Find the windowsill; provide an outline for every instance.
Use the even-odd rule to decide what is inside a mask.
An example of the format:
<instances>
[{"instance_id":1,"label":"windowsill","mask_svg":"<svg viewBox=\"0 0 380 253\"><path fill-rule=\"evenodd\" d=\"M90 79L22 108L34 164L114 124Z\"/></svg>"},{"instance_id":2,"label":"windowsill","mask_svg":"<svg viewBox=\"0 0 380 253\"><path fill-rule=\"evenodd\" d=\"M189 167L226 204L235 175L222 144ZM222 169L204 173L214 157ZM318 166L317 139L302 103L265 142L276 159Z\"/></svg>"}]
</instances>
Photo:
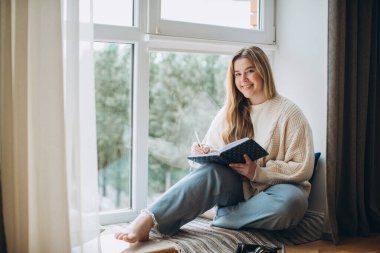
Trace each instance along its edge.
<instances>
[{"instance_id":1,"label":"windowsill","mask_svg":"<svg viewBox=\"0 0 380 253\"><path fill-rule=\"evenodd\" d=\"M167 240L153 239L146 242L134 243L131 244L123 241L118 240L114 238L114 231L109 231L107 230L102 233L100 238L101 242L102 253L142 253L153 252L157 253L161 252L170 253L174 253L178 251L176 251L173 243Z\"/></svg>"}]
</instances>

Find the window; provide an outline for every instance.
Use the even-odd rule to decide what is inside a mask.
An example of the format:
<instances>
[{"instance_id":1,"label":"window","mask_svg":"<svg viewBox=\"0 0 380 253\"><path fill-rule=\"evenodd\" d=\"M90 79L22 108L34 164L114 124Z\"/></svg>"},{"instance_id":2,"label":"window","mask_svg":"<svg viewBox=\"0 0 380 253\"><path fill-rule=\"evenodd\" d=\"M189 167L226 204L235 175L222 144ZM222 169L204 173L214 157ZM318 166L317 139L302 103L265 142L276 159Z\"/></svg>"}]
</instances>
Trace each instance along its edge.
<instances>
[{"instance_id":1,"label":"window","mask_svg":"<svg viewBox=\"0 0 380 253\"><path fill-rule=\"evenodd\" d=\"M122 26L134 26L133 5L133 0L106 0L108 1L100 0L93 0L93 15L94 23L101 24L113 25Z\"/></svg>"},{"instance_id":2,"label":"window","mask_svg":"<svg viewBox=\"0 0 380 253\"><path fill-rule=\"evenodd\" d=\"M131 179L131 154L132 150L131 139L131 123L132 117L131 113L132 55L132 46L128 44L106 43L98 42L94 44L95 60L95 84L97 143L99 181L100 211L107 211L117 209L131 208L131 197L130 193Z\"/></svg>"},{"instance_id":3,"label":"window","mask_svg":"<svg viewBox=\"0 0 380 253\"><path fill-rule=\"evenodd\" d=\"M269 40L263 39L262 34L268 34L267 24L273 17L273 0L260 1L230 0L219 0L225 4L242 8L229 14L243 16L246 21L222 23L216 19L197 19L185 15L174 16L167 11L167 7L175 7L178 11L175 0L114 0L110 1L94 0L93 7L95 44L94 44L98 158L100 209L100 223L105 224L129 221L156 199L168 188L190 171L186 157L194 140L193 133L196 129L201 137L205 134L213 117L224 101L224 85L229 57L240 48L256 43L261 43L265 50L273 48L273 35ZM207 0L210 6L217 6L218 0ZM216 32L224 37L213 37ZM202 4L198 0L191 3Z\"/></svg>"},{"instance_id":4,"label":"window","mask_svg":"<svg viewBox=\"0 0 380 253\"><path fill-rule=\"evenodd\" d=\"M231 27L249 29L257 29L257 25L253 25L250 21L251 17L251 8L257 8L258 0L250 1L214 0L195 0L191 1L169 0L161 0L161 18L164 20L168 20L201 24ZM225 18L231 16L231 13L240 13L233 18ZM193 14L197 12L197 16Z\"/></svg>"},{"instance_id":5,"label":"window","mask_svg":"<svg viewBox=\"0 0 380 253\"><path fill-rule=\"evenodd\" d=\"M148 172L149 178L148 204L150 204L180 179L189 173L189 165L187 159L191 144L195 141L194 134L195 129L201 136L205 134L214 116L223 103L224 97L224 80L228 65L228 57L224 55L164 52L150 52L149 106L149 168Z\"/></svg>"},{"instance_id":6,"label":"window","mask_svg":"<svg viewBox=\"0 0 380 253\"><path fill-rule=\"evenodd\" d=\"M149 16L148 33L155 35L165 35L192 38L228 41L267 44L274 44L275 40L274 15L274 0L196 0L192 1L184 0L149 0Z\"/></svg>"}]
</instances>

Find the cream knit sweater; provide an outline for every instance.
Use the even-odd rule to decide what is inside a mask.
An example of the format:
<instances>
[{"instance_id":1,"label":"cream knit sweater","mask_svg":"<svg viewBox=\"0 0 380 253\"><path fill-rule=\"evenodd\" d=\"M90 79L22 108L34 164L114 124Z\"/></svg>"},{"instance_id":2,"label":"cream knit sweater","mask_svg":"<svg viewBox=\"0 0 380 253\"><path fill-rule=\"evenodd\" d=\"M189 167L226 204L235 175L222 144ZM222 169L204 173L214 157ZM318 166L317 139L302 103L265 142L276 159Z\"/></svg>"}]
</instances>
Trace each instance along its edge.
<instances>
[{"instance_id":1,"label":"cream knit sweater","mask_svg":"<svg viewBox=\"0 0 380 253\"><path fill-rule=\"evenodd\" d=\"M310 192L311 185L308 181L312 175L314 160L314 150L313 145L312 132L308 122L300 109L291 101L277 94L275 97L260 104L251 106L251 117L254 129L254 138L269 154L263 158L257 160L257 166L254 177L250 180L244 177L243 184L244 197L247 199L274 184L285 183L297 184L303 189L307 196ZM221 133L227 128L223 108L215 117L202 143L209 145L213 149L219 149L225 145L221 137Z\"/></svg>"}]
</instances>

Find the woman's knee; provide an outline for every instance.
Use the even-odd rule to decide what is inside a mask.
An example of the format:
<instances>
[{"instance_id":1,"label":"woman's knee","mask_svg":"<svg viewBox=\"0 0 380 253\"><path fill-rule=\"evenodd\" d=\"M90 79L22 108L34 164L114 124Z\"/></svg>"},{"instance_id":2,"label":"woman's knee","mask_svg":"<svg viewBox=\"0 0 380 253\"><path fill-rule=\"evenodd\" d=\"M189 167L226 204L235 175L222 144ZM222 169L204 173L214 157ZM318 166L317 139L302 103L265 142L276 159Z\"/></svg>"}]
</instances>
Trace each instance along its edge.
<instances>
[{"instance_id":1,"label":"woman's knee","mask_svg":"<svg viewBox=\"0 0 380 253\"><path fill-rule=\"evenodd\" d=\"M293 224L298 222L297 221L301 220L307 208L307 202L303 198L291 197L286 202L282 203L282 204L278 210L278 215L279 215L286 218L284 219L291 219L292 221L290 225L295 225Z\"/></svg>"},{"instance_id":2,"label":"woman's knee","mask_svg":"<svg viewBox=\"0 0 380 253\"><path fill-rule=\"evenodd\" d=\"M228 167L216 164L208 164L199 168L200 171L198 172L200 177L207 181L207 184L211 186L212 185L211 189L210 189L213 195L230 195L236 198L243 198L242 187L242 180L240 175L230 168Z\"/></svg>"},{"instance_id":3,"label":"woman's knee","mask_svg":"<svg viewBox=\"0 0 380 253\"><path fill-rule=\"evenodd\" d=\"M290 227L296 226L303 217L307 209L308 205L307 198L300 188L296 186L290 186L285 191L281 197L277 202L273 210L273 215L277 221L277 225L276 230L281 229L286 229ZM292 187L297 187L297 188Z\"/></svg>"}]
</instances>

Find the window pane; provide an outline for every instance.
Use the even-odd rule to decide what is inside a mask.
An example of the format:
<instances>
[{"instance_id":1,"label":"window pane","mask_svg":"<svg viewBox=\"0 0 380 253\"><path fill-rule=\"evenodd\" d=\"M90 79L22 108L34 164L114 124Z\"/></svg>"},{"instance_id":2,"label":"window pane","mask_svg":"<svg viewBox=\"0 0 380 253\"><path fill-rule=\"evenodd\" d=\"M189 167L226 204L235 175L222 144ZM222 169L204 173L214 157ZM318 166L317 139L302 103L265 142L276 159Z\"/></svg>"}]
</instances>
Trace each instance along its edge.
<instances>
[{"instance_id":1,"label":"window pane","mask_svg":"<svg viewBox=\"0 0 380 253\"><path fill-rule=\"evenodd\" d=\"M148 205L155 200L170 187L189 172L189 165L186 157L189 153L191 145L195 140L194 133L196 129L201 139L205 134L211 121L223 103L225 90L224 86L229 57L220 55L158 52L150 52L150 59L149 136L149 158Z\"/></svg>"},{"instance_id":2,"label":"window pane","mask_svg":"<svg viewBox=\"0 0 380 253\"><path fill-rule=\"evenodd\" d=\"M258 29L258 8L259 0L191 0L193 1L185 0L161 0L161 19L186 22L202 24L215 25L229 27Z\"/></svg>"},{"instance_id":3,"label":"window pane","mask_svg":"<svg viewBox=\"0 0 380 253\"><path fill-rule=\"evenodd\" d=\"M94 23L103 24L123 26L133 26L133 0L93 0L93 15Z\"/></svg>"},{"instance_id":4,"label":"window pane","mask_svg":"<svg viewBox=\"0 0 380 253\"><path fill-rule=\"evenodd\" d=\"M104 43L94 43L95 61L96 108L97 146L98 158L99 180L100 210L105 211L117 209L130 208L131 198L130 190L131 182L131 120L132 54L133 46L128 44Z\"/></svg>"}]
</instances>

